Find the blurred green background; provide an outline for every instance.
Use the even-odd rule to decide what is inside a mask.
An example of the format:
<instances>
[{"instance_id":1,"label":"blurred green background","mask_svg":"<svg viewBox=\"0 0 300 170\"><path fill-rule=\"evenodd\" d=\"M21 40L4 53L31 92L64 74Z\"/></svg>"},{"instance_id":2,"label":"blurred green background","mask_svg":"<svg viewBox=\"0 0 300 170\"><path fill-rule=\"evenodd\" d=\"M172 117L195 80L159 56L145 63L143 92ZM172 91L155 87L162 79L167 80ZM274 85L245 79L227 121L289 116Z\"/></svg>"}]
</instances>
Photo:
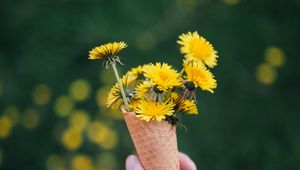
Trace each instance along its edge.
<instances>
[{"instance_id":1,"label":"blurred green background","mask_svg":"<svg viewBox=\"0 0 300 170\"><path fill-rule=\"evenodd\" d=\"M189 131L178 128L179 149L189 155L196 163L199 169L215 170L252 169L277 170L288 169L293 170L300 169L300 77L299 73L300 15L300 0L156 0L148 1L58 0L46 1L34 0L25 1L15 0L1 0L0 6L0 170L100 170L123 169L126 156L135 152L124 122L119 112L109 110L104 108L106 93L114 82L111 70L105 72L101 61L95 62L88 60L88 51L95 46L112 41L126 41L129 45L120 55L126 65L121 67L122 74L134 66L150 62L161 61L170 63L180 71L182 56L176 43L179 34L191 31L197 31L212 43L220 56L217 67L212 70L218 81L218 87L213 95L198 91L199 115L182 118Z\"/></svg>"}]
</instances>

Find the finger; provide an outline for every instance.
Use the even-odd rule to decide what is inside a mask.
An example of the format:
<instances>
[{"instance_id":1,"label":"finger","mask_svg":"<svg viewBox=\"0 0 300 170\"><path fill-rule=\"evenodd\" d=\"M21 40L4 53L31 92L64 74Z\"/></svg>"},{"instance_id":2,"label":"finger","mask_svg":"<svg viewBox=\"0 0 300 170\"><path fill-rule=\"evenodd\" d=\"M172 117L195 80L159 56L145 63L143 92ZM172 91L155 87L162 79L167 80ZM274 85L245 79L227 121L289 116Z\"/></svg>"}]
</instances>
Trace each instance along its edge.
<instances>
[{"instance_id":1,"label":"finger","mask_svg":"<svg viewBox=\"0 0 300 170\"><path fill-rule=\"evenodd\" d=\"M197 170L195 163L185 154L183 153L179 153L179 154L180 170Z\"/></svg>"},{"instance_id":2,"label":"finger","mask_svg":"<svg viewBox=\"0 0 300 170\"><path fill-rule=\"evenodd\" d=\"M137 156L133 155L129 155L126 160L125 166L126 164L126 170L144 170Z\"/></svg>"}]
</instances>

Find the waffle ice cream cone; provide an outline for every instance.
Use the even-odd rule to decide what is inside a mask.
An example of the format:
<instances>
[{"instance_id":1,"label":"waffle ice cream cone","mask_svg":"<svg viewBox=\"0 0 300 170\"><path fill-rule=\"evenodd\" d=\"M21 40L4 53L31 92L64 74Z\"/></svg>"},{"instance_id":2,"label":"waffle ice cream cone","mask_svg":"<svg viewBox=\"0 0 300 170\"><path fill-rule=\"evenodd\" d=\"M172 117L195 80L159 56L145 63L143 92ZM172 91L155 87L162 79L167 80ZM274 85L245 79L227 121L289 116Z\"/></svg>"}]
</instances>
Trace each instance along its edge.
<instances>
[{"instance_id":1,"label":"waffle ice cream cone","mask_svg":"<svg viewBox=\"0 0 300 170\"><path fill-rule=\"evenodd\" d=\"M123 112L124 118L132 139L140 160L145 170L179 170L179 155L177 146L176 127L177 126L173 126L165 121L151 121L147 122L137 118L134 112L127 112L124 107L121 107L121 111Z\"/></svg>"}]
</instances>

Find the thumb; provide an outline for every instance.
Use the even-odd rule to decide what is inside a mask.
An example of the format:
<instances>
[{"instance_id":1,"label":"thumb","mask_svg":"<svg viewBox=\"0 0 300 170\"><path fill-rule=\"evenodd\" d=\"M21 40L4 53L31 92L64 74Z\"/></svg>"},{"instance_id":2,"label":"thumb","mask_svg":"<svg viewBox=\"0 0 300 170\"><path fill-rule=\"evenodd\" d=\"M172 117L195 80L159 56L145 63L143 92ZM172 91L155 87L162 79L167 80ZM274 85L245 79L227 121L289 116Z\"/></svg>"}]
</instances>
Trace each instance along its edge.
<instances>
[{"instance_id":1,"label":"thumb","mask_svg":"<svg viewBox=\"0 0 300 170\"><path fill-rule=\"evenodd\" d=\"M126 160L126 170L144 170L141 164L140 163L140 162L137 157L138 156L130 155L129 155Z\"/></svg>"}]
</instances>

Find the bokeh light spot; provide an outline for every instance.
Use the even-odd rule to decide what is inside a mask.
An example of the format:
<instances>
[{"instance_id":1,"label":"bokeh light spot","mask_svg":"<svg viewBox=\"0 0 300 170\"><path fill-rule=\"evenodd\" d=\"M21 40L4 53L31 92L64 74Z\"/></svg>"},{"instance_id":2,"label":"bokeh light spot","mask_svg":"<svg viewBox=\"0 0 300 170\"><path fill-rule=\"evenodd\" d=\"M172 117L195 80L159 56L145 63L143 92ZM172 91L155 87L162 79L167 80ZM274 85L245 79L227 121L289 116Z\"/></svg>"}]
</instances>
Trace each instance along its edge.
<instances>
[{"instance_id":1,"label":"bokeh light spot","mask_svg":"<svg viewBox=\"0 0 300 170\"><path fill-rule=\"evenodd\" d=\"M96 93L96 102L99 107L106 107L106 101L108 96L109 88L107 87L102 87L104 88L99 88Z\"/></svg>"},{"instance_id":2,"label":"bokeh light spot","mask_svg":"<svg viewBox=\"0 0 300 170\"><path fill-rule=\"evenodd\" d=\"M88 124L89 122L89 115L86 111L82 110L75 110L75 112L74 110L70 116L69 121L69 125L74 128L78 129L80 131L84 130Z\"/></svg>"},{"instance_id":3,"label":"bokeh light spot","mask_svg":"<svg viewBox=\"0 0 300 170\"><path fill-rule=\"evenodd\" d=\"M34 129L39 124L40 118L40 117L37 111L33 109L27 109L22 116L22 120L21 121L24 127L28 129Z\"/></svg>"},{"instance_id":4,"label":"bokeh light spot","mask_svg":"<svg viewBox=\"0 0 300 170\"><path fill-rule=\"evenodd\" d=\"M57 98L54 104L54 110L56 114L60 117L65 117L69 115L73 109L74 108L74 104L72 100L69 97L65 96L61 96Z\"/></svg>"},{"instance_id":5,"label":"bokeh light spot","mask_svg":"<svg viewBox=\"0 0 300 170\"><path fill-rule=\"evenodd\" d=\"M117 163L116 159L114 155L110 153L102 152L104 153L99 154L96 159L96 164L97 170L112 170L117 169Z\"/></svg>"},{"instance_id":6,"label":"bokeh light spot","mask_svg":"<svg viewBox=\"0 0 300 170\"><path fill-rule=\"evenodd\" d=\"M47 170L66 170L63 157L59 155L55 154L51 154L53 155L49 155L47 159L46 164Z\"/></svg>"},{"instance_id":7,"label":"bokeh light spot","mask_svg":"<svg viewBox=\"0 0 300 170\"><path fill-rule=\"evenodd\" d=\"M11 105L9 106L8 106L4 109L3 114L4 115L10 118L12 122L13 125L17 124L19 122L20 112L18 108L15 106Z\"/></svg>"},{"instance_id":8,"label":"bokeh light spot","mask_svg":"<svg viewBox=\"0 0 300 170\"><path fill-rule=\"evenodd\" d=\"M99 121L95 121L91 123L88 127L87 131L88 139L93 142L97 144L99 144L103 143L106 139L108 135L109 131L109 128L103 123Z\"/></svg>"},{"instance_id":9,"label":"bokeh light spot","mask_svg":"<svg viewBox=\"0 0 300 170\"><path fill-rule=\"evenodd\" d=\"M98 144L104 149L111 149L115 148L116 144L117 146L118 140L118 136L116 132L112 129L108 129L107 135L105 139L100 143Z\"/></svg>"},{"instance_id":10,"label":"bokeh light spot","mask_svg":"<svg viewBox=\"0 0 300 170\"><path fill-rule=\"evenodd\" d=\"M4 139L8 137L11 133L12 128L13 124L12 120L9 117L5 116L1 116L0 119L0 139Z\"/></svg>"},{"instance_id":11,"label":"bokeh light spot","mask_svg":"<svg viewBox=\"0 0 300 170\"><path fill-rule=\"evenodd\" d=\"M239 3L241 1L239 0L224 0L224 3L228 5L235 5Z\"/></svg>"},{"instance_id":12,"label":"bokeh light spot","mask_svg":"<svg viewBox=\"0 0 300 170\"><path fill-rule=\"evenodd\" d=\"M285 61L285 55L284 53L280 48L276 47L268 47L265 52L265 59L267 63L274 67L279 67L283 65Z\"/></svg>"},{"instance_id":13,"label":"bokeh light spot","mask_svg":"<svg viewBox=\"0 0 300 170\"><path fill-rule=\"evenodd\" d=\"M263 84L268 85L272 84L276 80L277 74L276 70L271 66L268 64L261 64L257 67L256 72L256 77L257 81Z\"/></svg>"},{"instance_id":14,"label":"bokeh light spot","mask_svg":"<svg viewBox=\"0 0 300 170\"><path fill-rule=\"evenodd\" d=\"M44 105L48 103L50 101L51 97L51 92L49 88L46 84L41 84L37 85L34 89L32 93L33 101L36 104L40 105Z\"/></svg>"},{"instance_id":15,"label":"bokeh light spot","mask_svg":"<svg viewBox=\"0 0 300 170\"><path fill-rule=\"evenodd\" d=\"M93 170L95 169L93 163L92 159L89 156L85 155L77 155L72 159L71 164L71 169L74 170Z\"/></svg>"},{"instance_id":16,"label":"bokeh light spot","mask_svg":"<svg viewBox=\"0 0 300 170\"><path fill-rule=\"evenodd\" d=\"M76 101L83 101L89 97L91 91L91 87L89 82L88 81L83 79L78 79L80 80L76 80L70 85L69 92L70 97Z\"/></svg>"},{"instance_id":17,"label":"bokeh light spot","mask_svg":"<svg viewBox=\"0 0 300 170\"><path fill-rule=\"evenodd\" d=\"M80 131L76 128L71 127L67 129L63 132L62 137L62 143L65 148L69 150L74 150L78 149L81 145L83 141L81 131Z\"/></svg>"}]
</instances>

